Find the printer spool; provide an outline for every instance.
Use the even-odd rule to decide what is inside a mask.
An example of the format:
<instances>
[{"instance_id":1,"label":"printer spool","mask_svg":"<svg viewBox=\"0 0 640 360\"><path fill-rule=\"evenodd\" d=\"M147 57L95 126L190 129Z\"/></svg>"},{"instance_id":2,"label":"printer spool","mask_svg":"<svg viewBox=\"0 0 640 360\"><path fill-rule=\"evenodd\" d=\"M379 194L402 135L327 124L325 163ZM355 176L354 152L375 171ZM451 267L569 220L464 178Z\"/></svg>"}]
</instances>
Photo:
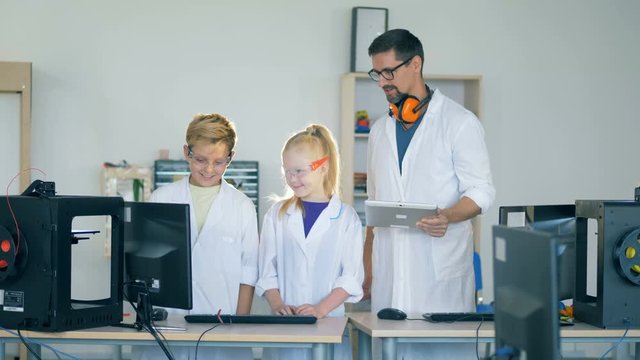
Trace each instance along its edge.
<instances>
[{"instance_id":1,"label":"printer spool","mask_svg":"<svg viewBox=\"0 0 640 360\"><path fill-rule=\"evenodd\" d=\"M26 262L28 250L26 241L22 237L19 249L16 247L16 243L14 238L7 228L1 225L0 226L0 283L18 275L19 275L20 269L23 269Z\"/></svg>"},{"instance_id":2,"label":"printer spool","mask_svg":"<svg viewBox=\"0 0 640 360\"><path fill-rule=\"evenodd\" d=\"M613 251L614 263L617 265L616 268L618 272L622 277L627 279L635 285L640 285L640 226L623 235L619 240Z\"/></svg>"},{"instance_id":3,"label":"printer spool","mask_svg":"<svg viewBox=\"0 0 640 360\"><path fill-rule=\"evenodd\" d=\"M8 277L14 272L16 256L16 247L13 238L9 232L5 227L0 225L0 281L4 281Z\"/></svg>"}]
</instances>

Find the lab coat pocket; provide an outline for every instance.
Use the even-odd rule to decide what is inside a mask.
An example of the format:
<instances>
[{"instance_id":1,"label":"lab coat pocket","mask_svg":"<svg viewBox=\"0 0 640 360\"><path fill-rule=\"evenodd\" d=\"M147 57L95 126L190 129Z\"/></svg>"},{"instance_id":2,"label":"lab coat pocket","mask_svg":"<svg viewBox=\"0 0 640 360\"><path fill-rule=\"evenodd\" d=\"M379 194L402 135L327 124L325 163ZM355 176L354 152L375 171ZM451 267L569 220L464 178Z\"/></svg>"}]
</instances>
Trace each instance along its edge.
<instances>
[{"instance_id":1,"label":"lab coat pocket","mask_svg":"<svg viewBox=\"0 0 640 360\"><path fill-rule=\"evenodd\" d=\"M222 236L221 239L225 242L231 244L235 242L235 237L229 236Z\"/></svg>"},{"instance_id":2,"label":"lab coat pocket","mask_svg":"<svg viewBox=\"0 0 640 360\"><path fill-rule=\"evenodd\" d=\"M241 273L241 245L239 239L235 237L229 236L222 236L218 246L219 253L217 258L221 260L224 266L224 273L238 275Z\"/></svg>"},{"instance_id":3,"label":"lab coat pocket","mask_svg":"<svg viewBox=\"0 0 640 360\"><path fill-rule=\"evenodd\" d=\"M441 238L432 238L433 249L432 254L436 279L440 281L458 277L473 271L472 262L472 242L469 238L468 232L463 224L451 224L446 235Z\"/></svg>"}]
</instances>

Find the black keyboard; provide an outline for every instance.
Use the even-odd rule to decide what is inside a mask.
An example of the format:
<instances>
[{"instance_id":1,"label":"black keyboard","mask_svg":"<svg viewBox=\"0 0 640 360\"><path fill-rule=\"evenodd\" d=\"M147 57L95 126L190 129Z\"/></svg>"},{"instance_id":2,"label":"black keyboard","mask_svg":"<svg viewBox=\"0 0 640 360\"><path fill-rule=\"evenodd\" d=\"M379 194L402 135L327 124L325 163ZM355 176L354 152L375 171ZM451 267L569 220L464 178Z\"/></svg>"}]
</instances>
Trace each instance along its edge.
<instances>
[{"instance_id":1,"label":"black keyboard","mask_svg":"<svg viewBox=\"0 0 640 360\"><path fill-rule=\"evenodd\" d=\"M426 313L422 316L427 320L433 322L447 322L470 321L494 321L494 313Z\"/></svg>"},{"instance_id":2,"label":"black keyboard","mask_svg":"<svg viewBox=\"0 0 640 360\"><path fill-rule=\"evenodd\" d=\"M316 324L317 318L313 316L287 315L237 315L221 314L220 317L224 324L304 324ZM188 323L219 323L218 315L210 314L192 314L183 316Z\"/></svg>"}]
</instances>

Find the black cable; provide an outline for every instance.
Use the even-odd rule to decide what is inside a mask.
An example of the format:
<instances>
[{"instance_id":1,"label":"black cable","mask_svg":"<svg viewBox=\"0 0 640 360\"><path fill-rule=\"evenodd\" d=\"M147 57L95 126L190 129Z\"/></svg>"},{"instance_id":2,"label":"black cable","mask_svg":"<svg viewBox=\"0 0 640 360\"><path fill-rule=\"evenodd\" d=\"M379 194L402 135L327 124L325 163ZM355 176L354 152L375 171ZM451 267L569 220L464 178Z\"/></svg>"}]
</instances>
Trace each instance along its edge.
<instances>
[{"instance_id":1,"label":"black cable","mask_svg":"<svg viewBox=\"0 0 640 360\"><path fill-rule=\"evenodd\" d=\"M141 327L152 335L160 347L163 351L168 360L174 360L174 356L170 350L168 342L162 333L156 329L153 324L153 320L151 319L150 327L143 323L139 324ZM139 318L144 319L146 318L145 314L141 314L138 307L134 305L128 295L127 291L123 291L124 298L126 299L133 308ZM148 285L137 282L125 282L124 285L135 285L144 289L144 290L148 295ZM162 339L159 337L162 336Z\"/></svg>"},{"instance_id":2,"label":"black cable","mask_svg":"<svg viewBox=\"0 0 640 360\"><path fill-rule=\"evenodd\" d=\"M479 330L483 323L484 319L481 318L480 322L477 328L476 327L476 332L475 347L477 360L480 360L478 345L479 345Z\"/></svg>"},{"instance_id":3,"label":"black cable","mask_svg":"<svg viewBox=\"0 0 640 360\"><path fill-rule=\"evenodd\" d=\"M170 360L174 360L174 357L168 347L168 344L165 344L162 340L158 335L160 332L156 330L153 326L147 326L146 324L142 326L152 335L161 348L165 354L166 358Z\"/></svg>"},{"instance_id":4,"label":"black cable","mask_svg":"<svg viewBox=\"0 0 640 360\"><path fill-rule=\"evenodd\" d=\"M220 325L221 325L221 323L217 323L210 328L204 331L199 337L197 341L195 351L195 355L194 360L197 360L198 350L199 344L204 335L208 332L214 329Z\"/></svg>"},{"instance_id":5,"label":"black cable","mask_svg":"<svg viewBox=\"0 0 640 360\"><path fill-rule=\"evenodd\" d=\"M152 319L152 326L153 326L155 331L161 336L165 343L166 343L167 347L169 347L169 343L167 339L164 336L162 332L155 328L155 324ZM173 354L172 355L173 357Z\"/></svg>"},{"instance_id":6,"label":"black cable","mask_svg":"<svg viewBox=\"0 0 640 360\"><path fill-rule=\"evenodd\" d=\"M34 351L25 339L21 333L21 332L20 328L16 328L17 332L20 338L22 343L27 349L37 360L41 360L41 358L38 353Z\"/></svg>"},{"instance_id":7,"label":"black cable","mask_svg":"<svg viewBox=\"0 0 640 360\"><path fill-rule=\"evenodd\" d=\"M476 356L477 360L480 360L479 351L479 330L483 324L484 322L484 317L480 317L480 320L478 325L476 329L475 348ZM464 322L466 317L461 318L457 320L447 321L435 321L430 319L422 318L423 319L417 318L408 318L405 320L421 320L426 321L432 323L441 323L452 324L458 322ZM469 314L468 318L469 317L475 316L477 314Z\"/></svg>"}]
</instances>

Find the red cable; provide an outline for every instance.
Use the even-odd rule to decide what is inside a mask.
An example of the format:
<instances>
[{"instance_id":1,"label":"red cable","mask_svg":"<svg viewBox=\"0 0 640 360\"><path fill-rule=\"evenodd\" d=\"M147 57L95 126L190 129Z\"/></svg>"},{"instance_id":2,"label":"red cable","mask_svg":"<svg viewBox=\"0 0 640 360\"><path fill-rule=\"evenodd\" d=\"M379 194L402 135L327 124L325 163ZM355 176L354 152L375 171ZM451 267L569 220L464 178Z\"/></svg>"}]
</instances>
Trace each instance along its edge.
<instances>
[{"instance_id":1,"label":"red cable","mask_svg":"<svg viewBox=\"0 0 640 360\"><path fill-rule=\"evenodd\" d=\"M219 309L217 313L217 316L220 324L224 324L223 323L221 316L221 309Z\"/></svg>"},{"instance_id":2,"label":"red cable","mask_svg":"<svg viewBox=\"0 0 640 360\"><path fill-rule=\"evenodd\" d=\"M8 184L6 188L6 199L8 207L14 221L16 227L17 235L16 249L15 256L17 257L19 249L20 243L20 231L18 223L10 203L9 198L9 189L14 180L23 173L27 171L35 170L41 172L46 179L46 175L47 176L45 172L37 168L28 168L21 171L14 176Z\"/></svg>"}]
</instances>

